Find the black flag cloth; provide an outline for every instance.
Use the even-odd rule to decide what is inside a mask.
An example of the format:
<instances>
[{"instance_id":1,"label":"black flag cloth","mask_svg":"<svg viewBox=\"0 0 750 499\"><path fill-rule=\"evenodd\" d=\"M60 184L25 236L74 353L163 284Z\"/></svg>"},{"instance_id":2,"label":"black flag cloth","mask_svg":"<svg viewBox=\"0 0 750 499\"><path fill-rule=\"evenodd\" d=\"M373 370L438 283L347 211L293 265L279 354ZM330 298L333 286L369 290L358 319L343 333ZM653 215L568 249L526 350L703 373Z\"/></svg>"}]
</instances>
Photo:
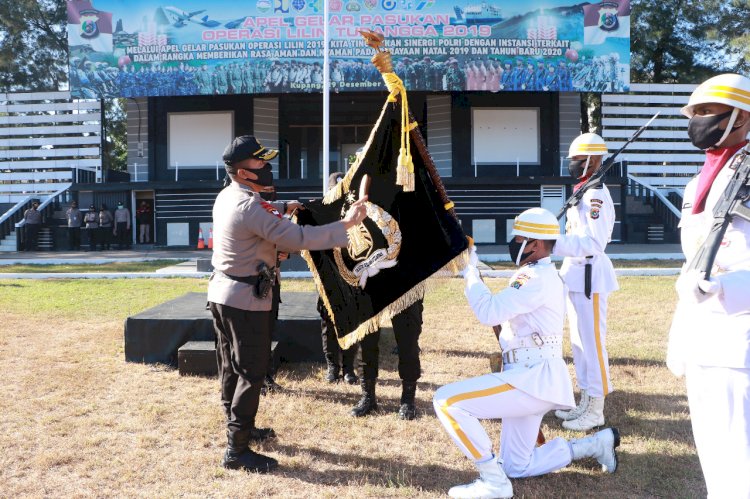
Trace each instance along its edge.
<instances>
[{"instance_id":1,"label":"black flag cloth","mask_svg":"<svg viewBox=\"0 0 750 499\"><path fill-rule=\"evenodd\" d=\"M320 225L340 220L350 205L360 197L360 184L366 174L370 179L367 208L368 214L363 223L349 230L349 247L331 250L303 252L314 278L319 293L333 321L340 346L347 348L378 328L381 320L390 318L423 296L427 279L440 271L447 275L465 267L468 242L460 226L415 122L409 123L409 143L404 150L401 102L387 102L365 146L340 183L329 191L323 201L313 201L297 213L297 222L302 225ZM413 190L408 192L397 183L398 155L409 149L413 155Z\"/></svg>"}]
</instances>

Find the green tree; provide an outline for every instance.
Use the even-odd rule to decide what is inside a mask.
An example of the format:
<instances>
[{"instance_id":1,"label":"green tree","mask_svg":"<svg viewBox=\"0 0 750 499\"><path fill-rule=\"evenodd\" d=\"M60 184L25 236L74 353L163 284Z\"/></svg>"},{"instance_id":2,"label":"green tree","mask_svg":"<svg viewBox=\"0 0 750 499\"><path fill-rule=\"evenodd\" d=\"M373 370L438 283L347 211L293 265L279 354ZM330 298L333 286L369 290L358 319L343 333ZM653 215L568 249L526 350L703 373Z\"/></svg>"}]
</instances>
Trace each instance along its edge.
<instances>
[{"instance_id":1,"label":"green tree","mask_svg":"<svg viewBox=\"0 0 750 499\"><path fill-rule=\"evenodd\" d=\"M52 0L5 0L0 2L0 89L6 92L15 91L56 91L66 85L67 77L66 2Z\"/></svg>"},{"instance_id":2,"label":"green tree","mask_svg":"<svg viewBox=\"0 0 750 499\"><path fill-rule=\"evenodd\" d=\"M104 136L102 157L105 168L118 171L127 171L127 117L125 112L126 106L126 99L123 98L103 100L105 113L104 130Z\"/></svg>"},{"instance_id":3,"label":"green tree","mask_svg":"<svg viewBox=\"0 0 750 499\"><path fill-rule=\"evenodd\" d=\"M636 82L675 83L696 83L721 72L737 72L746 73L750 67L750 0L706 0L698 2L690 0L634 0L632 4L631 25L631 58L632 80Z\"/></svg>"}]
</instances>

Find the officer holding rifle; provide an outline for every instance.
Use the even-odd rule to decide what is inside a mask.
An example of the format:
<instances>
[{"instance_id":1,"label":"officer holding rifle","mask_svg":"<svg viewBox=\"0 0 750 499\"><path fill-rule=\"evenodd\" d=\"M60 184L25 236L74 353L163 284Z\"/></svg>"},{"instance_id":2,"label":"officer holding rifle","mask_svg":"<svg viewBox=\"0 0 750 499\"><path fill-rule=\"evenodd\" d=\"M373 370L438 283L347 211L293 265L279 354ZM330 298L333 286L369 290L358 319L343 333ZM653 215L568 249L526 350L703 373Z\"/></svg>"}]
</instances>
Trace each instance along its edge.
<instances>
[{"instance_id":1,"label":"officer holding rifle","mask_svg":"<svg viewBox=\"0 0 750 499\"><path fill-rule=\"evenodd\" d=\"M706 151L705 164L698 175L685 188L680 225L682 247L687 261L677 282L679 300L671 328L667 364L677 376L685 375L692 427L709 497L750 497L750 402L750 198L748 180L750 176L750 150L747 139L750 128L750 79L737 74L723 74L707 80L694 91L681 113L689 118L688 134L694 146Z\"/></svg>"},{"instance_id":2,"label":"officer holding rifle","mask_svg":"<svg viewBox=\"0 0 750 499\"><path fill-rule=\"evenodd\" d=\"M274 282L277 251L321 250L348 246L347 229L360 223L366 216L365 197L353 203L341 221L321 226L299 226L282 216L302 207L298 202L265 202L259 193L272 190L273 176L269 161L278 155L278 151L266 148L252 136L240 136L227 145L223 157L227 173L232 182L218 194L213 209L214 243L212 263L215 270L209 282L208 299L217 339L217 356L221 386L221 399L227 422L227 449L222 463L225 468L267 472L278 466L275 459L252 451L247 447L250 443L264 440L276 436L271 428L256 428L255 423L261 390L268 366L272 326L272 287Z\"/></svg>"}]
</instances>

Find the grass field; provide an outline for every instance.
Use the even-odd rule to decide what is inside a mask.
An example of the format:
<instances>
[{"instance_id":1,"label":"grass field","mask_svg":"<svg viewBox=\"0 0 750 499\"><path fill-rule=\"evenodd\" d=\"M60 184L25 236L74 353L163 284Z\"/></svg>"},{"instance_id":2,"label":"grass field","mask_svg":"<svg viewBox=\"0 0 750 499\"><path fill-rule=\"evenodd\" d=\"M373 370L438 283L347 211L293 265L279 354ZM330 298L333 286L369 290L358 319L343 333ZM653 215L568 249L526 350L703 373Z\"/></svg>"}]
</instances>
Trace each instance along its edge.
<instances>
[{"instance_id":1,"label":"grass field","mask_svg":"<svg viewBox=\"0 0 750 499\"><path fill-rule=\"evenodd\" d=\"M4 312L0 330L0 476L0 497L54 496L59 497L441 497L455 484L473 480L475 471L438 424L430 404L433 391L442 384L488 372L487 354L497 349L493 334L471 317L459 279L446 280L427 296L421 341L423 374L417 391L420 417L411 423L396 418L400 390L391 334L383 334L381 347L380 414L355 421L347 414L359 397L358 387L325 384L323 364L282 365L277 380L286 390L262 399L258 425L274 427L280 437L260 449L281 461L277 472L268 476L221 469L220 462L225 443L217 379L180 377L172 367L125 363L123 351L123 322L126 317L189 291L205 291L207 281L194 279L129 280L0 280L0 307ZM621 430L620 467L615 475L602 475L594 461L579 462L559 472L536 478L513 481L517 497L705 497L705 489L692 440L683 381L673 377L664 365L667 332L675 300L672 277L625 277L610 302L608 343L615 391L607 400L606 419ZM547 438L577 436L563 429L550 413L543 422ZM312 290L311 281L285 281L284 290ZM487 422L496 442L500 424ZM506 280L489 279L489 285L498 290Z\"/></svg>"},{"instance_id":2,"label":"grass field","mask_svg":"<svg viewBox=\"0 0 750 499\"><path fill-rule=\"evenodd\" d=\"M108 272L152 272L165 267L176 265L187 260L150 260L152 261L134 262L115 262L99 264L22 264L6 265L0 266L0 273L72 273L95 272L101 273Z\"/></svg>"}]
</instances>

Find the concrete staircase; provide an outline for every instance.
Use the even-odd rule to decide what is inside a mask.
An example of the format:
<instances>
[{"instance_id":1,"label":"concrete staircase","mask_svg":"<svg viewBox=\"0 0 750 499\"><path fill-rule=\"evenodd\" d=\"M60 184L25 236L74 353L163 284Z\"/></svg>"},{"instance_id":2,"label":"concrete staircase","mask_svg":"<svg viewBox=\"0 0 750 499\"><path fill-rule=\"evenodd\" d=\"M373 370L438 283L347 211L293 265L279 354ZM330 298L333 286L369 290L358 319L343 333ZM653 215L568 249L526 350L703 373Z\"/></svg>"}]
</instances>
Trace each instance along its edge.
<instances>
[{"instance_id":1,"label":"concrete staircase","mask_svg":"<svg viewBox=\"0 0 750 499\"><path fill-rule=\"evenodd\" d=\"M17 252L17 242L16 229L7 236L0 241L0 252Z\"/></svg>"}]
</instances>

